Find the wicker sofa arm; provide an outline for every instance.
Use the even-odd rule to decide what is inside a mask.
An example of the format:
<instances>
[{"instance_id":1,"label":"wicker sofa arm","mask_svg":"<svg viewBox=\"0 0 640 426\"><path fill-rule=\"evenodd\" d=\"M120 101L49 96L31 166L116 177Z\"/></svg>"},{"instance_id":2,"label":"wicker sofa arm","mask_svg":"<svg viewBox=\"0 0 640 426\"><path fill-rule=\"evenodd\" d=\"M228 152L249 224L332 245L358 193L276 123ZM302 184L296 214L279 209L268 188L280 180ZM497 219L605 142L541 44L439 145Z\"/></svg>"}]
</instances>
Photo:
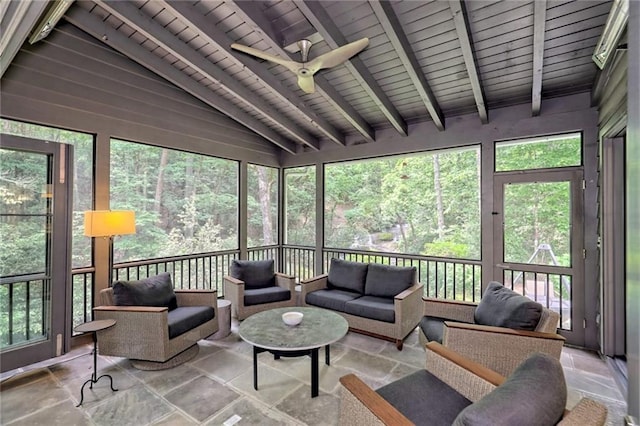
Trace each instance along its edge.
<instances>
[{"instance_id":1,"label":"wicker sofa arm","mask_svg":"<svg viewBox=\"0 0 640 426\"><path fill-rule=\"evenodd\" d=\"M154 347L159 346L168 341L168 307L120 306L98 306L93 309L95 320L112 319L116 320L116 324L112 327L99 332L100 350L102 354L120 356L124 353L127 357L137 358L129 354L137 352L138 348L142 351L146 350L145 347Z\"/></svg>"},{"instance_id":2,"label":"wicker sofa arm","mask_svg":"<svg viewBox=\"0 0 640 426\"><path fill-rule=\"evenodd\" d=\"M340 378L340 382L342 386L339 419L340 424L355 426L386 425L408 426L414 424L394 407L354 374L349 374Z\"/></svg>"},{"instance_id":3,"label":"wicker sofa arm","mask_svg":"<svg viewBox=\"0 0 640 426\"><path fill-rule=\"evenodd\" d=\"M306 295L311 292L327 288L328 284L328 274L324 274L317 276L310 279L301 281L301 302L302 306L306 306Z\"/></svg>"},{"instance_id":4,"label":"wicker sofa arm","mask_svg":"<svg viewBox=\"0 0 640 426\"><path fill-rule=\"evenodd\" d=\"M447 319L469 323L474 323L474 315L477 304L470 302L423 297L423 315Z\"/></svg>"},{"instance_id":5,"label":"wicker sofa arm","mask_svg":"<svg viewBox=\"0 0 640 426\"><path fill-rule=\"evenodd\" d=\"M277 286L290 290L293 293L295 290L295 277L293 276L277 272L275 275L275 282Z\"/></svg>"},{"instance_id":6,"label":"wicker sofa arm","mask_svg":"<svg viewBox=\"0 0 640 426\"><path fill-rule=\"evenodd\" d=\"M175 290L178 307L195 306L211 306L217 309L217 290L196 289L190 290Z\"/></svg>"},{"instance_id":7,"label":"wicker sofa arm","mask_svg":"<svg viewBox=\"0 0 640 426\"><path fill-rule=\"evenodd\" d=\"M469 324L465 324L445 321L443 337L443 344L454 351L503 375L507 376L533 352L543 352L559 360L565 338L557 334L543 333Z\"/></svg>"},{"instance_id":8,"label":"wicker sofa arm","mask_svg":"<svg viewBox=\"0 0 640 426\"><path fill-rule=\"evenodd\" d=\"M426 369L432 374L457 391L471 401L476 402L504 382L505 378L499 374L483 365L466 358L458 353L436 342L429 342L426 346Z\"/></svg>"},{"instance_id":9,"label":"wicker sofa arm","mask_svg":"<svg viewBox=\"0 0 640 426\"><path fill-rule=\"evenodd\" d=\"M601 426L605 424L607 413L607 408L602 404L587 398L582 398L574 408L570 412L566 412L562 420L557 424L560 426L582 426L586 425Z\"/></svg>"}]
</instances>

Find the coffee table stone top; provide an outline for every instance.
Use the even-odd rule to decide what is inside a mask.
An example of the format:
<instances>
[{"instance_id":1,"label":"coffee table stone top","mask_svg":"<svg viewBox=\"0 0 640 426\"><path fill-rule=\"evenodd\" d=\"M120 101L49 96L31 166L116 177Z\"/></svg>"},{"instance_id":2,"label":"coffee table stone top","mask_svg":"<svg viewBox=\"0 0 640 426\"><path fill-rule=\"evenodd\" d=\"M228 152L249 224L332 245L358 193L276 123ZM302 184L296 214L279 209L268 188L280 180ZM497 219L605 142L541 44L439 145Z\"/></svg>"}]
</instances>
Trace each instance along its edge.
<instances>
[{"instance_id":1,"label":"coffee table stone top","mask_svg":"<svg viewBox=\"0 0 640 426\"><path fill-rule=\"evenodd\" d=\"M263 311L250 316L241 323L239 329L239 334L242 339L255 346L266 349L288 351L312 349L331 344L345 336L348 330L348 322L338 314L324 309L309 307L288 307ZM290 311L301 312L304 316L302 322L296 326L287 326L282 319L282 314Z\"/></svg>"}]
</instances>

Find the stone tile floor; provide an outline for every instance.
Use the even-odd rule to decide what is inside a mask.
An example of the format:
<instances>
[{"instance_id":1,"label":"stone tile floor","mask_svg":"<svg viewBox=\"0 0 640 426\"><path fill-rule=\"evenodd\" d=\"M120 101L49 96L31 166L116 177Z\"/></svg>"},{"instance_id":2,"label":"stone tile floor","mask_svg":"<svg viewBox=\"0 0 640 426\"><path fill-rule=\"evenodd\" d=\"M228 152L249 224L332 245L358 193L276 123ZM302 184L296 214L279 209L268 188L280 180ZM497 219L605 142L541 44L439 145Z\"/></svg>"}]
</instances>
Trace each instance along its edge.
<instances>
[{"instance_id":1,"label":"stone tile floor","mask_svg":"<svg viewBox=\"0 0 640 426\"><path fill-rule=\"evenodd\" d=\"M310 362L308 358L283 358L276 361L267 352L259 355L259 392L252 388L252 348L238 338L235 320L232 334L221 340L202 340L198 357L174 369L154 372L135 370L126 359L98 356L98 374L111 374L118 392L111 392L108 379L102 379L91 389L85 388L85 401L79 409L74 406L79 402L81 385L92 375L92 346L80 346L64 356L1 375L0 391L0 424L7 425L221 425L334 425L338 423L339 377L353 371L372 387L376 388L422 368L425 356L415 332L408 338L401 353L391 343L358 334L350 333L331 348L331 366L320 365L320 396L310 399ZM565 348L561 358L569 390L568 407L572 407L584 395L606 404L609 409L608 425L620 425L626 410L626 404L606 364L595 354L577 349Z\"/></svg>"}]
</instances>

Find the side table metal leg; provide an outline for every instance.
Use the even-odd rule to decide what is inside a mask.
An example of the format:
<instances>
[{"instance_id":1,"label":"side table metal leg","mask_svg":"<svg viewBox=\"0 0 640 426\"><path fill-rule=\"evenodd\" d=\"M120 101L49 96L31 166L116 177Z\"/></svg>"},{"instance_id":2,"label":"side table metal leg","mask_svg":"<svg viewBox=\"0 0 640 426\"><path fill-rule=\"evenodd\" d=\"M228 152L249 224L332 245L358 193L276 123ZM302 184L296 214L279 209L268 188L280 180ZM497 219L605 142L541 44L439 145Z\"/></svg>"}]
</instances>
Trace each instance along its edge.
<instances>
[{"instance_id":1,"label":"side table metal leg","mask_svg":"<svg viewBox=\"0 0 640 426\"><path fill-rule=\"evenodd\" d=\"M318 365L319 361L318 356L319 348L311 349L311 394L312 398L318 396L319 390L319 367Z\"/></svg>"},{"instance_id":2,"label":"side table metal leg","mask_svg":"<svg viewBox=\"0 0 640 426\"><path fill-rule=\"evenodd\" d=\"M253 348L253 360L254 380L254 388L257 392L258 388L258 365L257 361L258 349L255 345Z\"/></svg>"},{"instance_id":3,"label":"side table metal leg","mask_svg":"<svg viewBox=\"0 0 640 426\"><path fill-rule=\"evenodd\" d=\"M325 348L325 363L326 365L330 365L330 345L326 345Z\"/></svg>"},{"instance_id":4,"label":"side table metal leg","mask_svg":"<svg viewBox=\"0 0 640 426\"><path fill-rule=\"evenodd\" d=\"M113 387L113 380L111 376L107 374L102 375L99 377L97 377L97 334L95 331L93 334L94 349L93 350L93 371L90 379L84 382L81 389L81 398L79 404L75 407L79 407L83 402L84 394L83 394L86 384L90 384L90 389L93 389L93 384L98 382L102 377L108 377L110 381L110 387L113 392L119 390Z\"/></svg>"}]
</instances>

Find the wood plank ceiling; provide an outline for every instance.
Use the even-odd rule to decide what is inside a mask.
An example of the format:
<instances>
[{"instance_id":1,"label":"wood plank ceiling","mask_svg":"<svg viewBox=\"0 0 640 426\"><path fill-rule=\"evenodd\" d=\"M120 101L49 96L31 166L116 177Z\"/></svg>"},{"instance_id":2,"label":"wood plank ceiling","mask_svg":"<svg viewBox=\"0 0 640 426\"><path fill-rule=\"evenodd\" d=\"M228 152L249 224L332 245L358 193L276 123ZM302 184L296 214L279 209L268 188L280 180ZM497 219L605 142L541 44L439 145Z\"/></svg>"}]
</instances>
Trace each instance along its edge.
<instances>
[{"instance_id":1,"label":"wood plank ceiling","mask_svg":"<svg viewBox=\"0 0 640 426\"><path fill-rule=\"evenodd\" d=\"M324 146L374 142L377 129L393 128L401 135L408 135L410 123L431 120L435 127L445 132L448 119L459 114L477 113L479 122L490 123L492 108L530 102L533 116L540 114L542 99L590 90L598 73L591 57L611 7L611 1L513 0L390 1L362 0L336 1L272 0L252 1L95 0L75 2L65 15L66 20L264 137L279 148L293 154L306 150L321 150ZM346 63L315 74L316 92L310 95L298 88L296 76L287 69L229 48L235 42L300 62L300 54L294 48L296 41L305 38L314 41L310 58L366 36L370 46Z\"/></svg>"}]
</instances>

